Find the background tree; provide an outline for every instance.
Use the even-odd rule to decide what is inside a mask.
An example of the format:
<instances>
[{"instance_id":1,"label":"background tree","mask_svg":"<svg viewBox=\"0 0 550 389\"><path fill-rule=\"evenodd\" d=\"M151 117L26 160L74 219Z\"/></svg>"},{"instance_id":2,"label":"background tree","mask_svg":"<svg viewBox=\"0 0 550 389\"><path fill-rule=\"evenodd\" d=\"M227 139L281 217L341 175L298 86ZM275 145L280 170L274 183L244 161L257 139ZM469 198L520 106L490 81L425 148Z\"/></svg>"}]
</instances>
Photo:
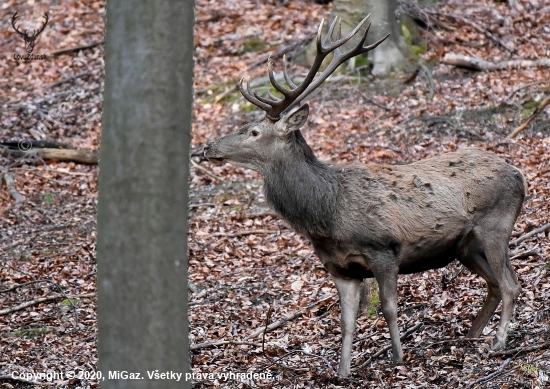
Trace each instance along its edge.
<instances>
[{"instance_id":1,"label":"background tree","mask_svg":"<svg viewBox=\"0 0 550 389\"><path fill-rule=\"evenodd\" d=\"M109 371L124 371L141 374L142 380L106 380L101 382L101 388L144 388L157 387L158 383L148 379L146 371L186 373L189 369L187 302L187 194L192 91L193 51L193 1L160 0L152 2L145 0L120 1L112 0L107 6L105 85L100 163L98 222L98 279L99 367L105 377ZM162 380L162 388L187 387L184 381Z\"/></svg>"},{"instance_id":2,"label":"background tree","mask_svg":"<svg viewBox=\"0 0 550 389\"><path fill-rule=\"evenodd\" d=\"M377 41L386 35L391 34L388 39L374 50L368 53L368 57L373 66L372 73L376 75L383 75L395 71L401 71L409 66L407 58L409 51L400 33L395 13L397 9L397 0L334 0L329 23L325 23L324 28L326 33L330 24L336 16L341 18L343 36L356 26L367 14L371 13L370 21L372 25L368 35L367 42L369 44ZM306 49L303 55L299 55L296 60L304 64L311 62L315 54L315 42L313 41ZM359 37L354 37L344 48L348 47L354 44Z\"/></svg>"}]
</instances>

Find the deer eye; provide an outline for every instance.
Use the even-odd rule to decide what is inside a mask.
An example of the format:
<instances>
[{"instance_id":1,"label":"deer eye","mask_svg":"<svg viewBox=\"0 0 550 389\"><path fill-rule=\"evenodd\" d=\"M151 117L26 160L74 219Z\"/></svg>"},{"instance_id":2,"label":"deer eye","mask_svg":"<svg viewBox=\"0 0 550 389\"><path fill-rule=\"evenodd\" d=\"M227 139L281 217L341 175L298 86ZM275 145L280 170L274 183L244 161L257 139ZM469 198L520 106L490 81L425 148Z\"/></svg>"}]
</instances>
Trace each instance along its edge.
<instances>
[{"instance_id":1,"label":"deer eye","mask_svg":"<svg viewBox=\"0 0 550 389\"><path fill-rule=\"evenodd\" d=\"M252 130L250 133L251 136L256 137L260 134L259 133L257 130Z\"/></svg>"}]
</instances>

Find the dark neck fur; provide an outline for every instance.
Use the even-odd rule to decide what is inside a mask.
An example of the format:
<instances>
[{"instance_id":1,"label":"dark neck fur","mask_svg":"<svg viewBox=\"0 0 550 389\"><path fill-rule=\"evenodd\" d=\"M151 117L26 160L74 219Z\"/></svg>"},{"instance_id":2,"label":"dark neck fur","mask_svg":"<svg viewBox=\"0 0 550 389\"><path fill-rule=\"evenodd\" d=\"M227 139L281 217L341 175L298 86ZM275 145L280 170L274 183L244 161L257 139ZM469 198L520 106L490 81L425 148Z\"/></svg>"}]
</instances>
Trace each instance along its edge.
<instances>
[{"instance_id":1,"label":"dark neck fur","mask_svg":"<svg viewBox=\"0 0 550 389\"><path fill-rule=\"evenodd\" d=\"M338 181L334 172L316 158L312 150L307 144L300 131L295 131L289 141L288 150L278 159L272 161L269 168L264 172L265 192L267 200L281 216L289 222L298 232L305 233L312 237L321 237L330 235L339 189Z\"/></svg>"}]
</instances>

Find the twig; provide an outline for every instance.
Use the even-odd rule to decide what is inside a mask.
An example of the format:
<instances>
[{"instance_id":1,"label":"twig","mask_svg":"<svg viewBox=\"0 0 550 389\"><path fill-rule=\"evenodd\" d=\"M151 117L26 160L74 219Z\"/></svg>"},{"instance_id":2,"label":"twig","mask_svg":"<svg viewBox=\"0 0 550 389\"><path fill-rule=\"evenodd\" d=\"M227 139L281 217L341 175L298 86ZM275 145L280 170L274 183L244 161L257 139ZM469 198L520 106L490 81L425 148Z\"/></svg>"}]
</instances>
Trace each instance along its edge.
<instances>
[{"instance_id":1,"label":"twig","mask_svg":"<svg viewBox=\"0 0 550 389\"><path fill-rule=\"evenodd\" d=\"M261 347L262 345L258 343L247 341L239 341L223 340L221 341L212 342L208 341L194 345L190 345L190 350L192 351L204 348L215 347L216 347L229 344L238 345L249 345L257 347Z\"/></svg>"},{"instance_id":2,"label":"twig","mask_svg":"<svg viewBox=\"0 0 550 389\"><path fill-rule=\"evenodd\" d=\"M481 33L485 35L496 43L500 45L508 51L513 54L517 51L516 50L507 46L504 42L495 36L490 32L480 26L476 23L460 16L456 15L450 15L454 18L459 19L463 22L471 26L476 30Z\"/></svg>"},{"instance_id":3,"label":"twig","mask_svg":"<svg viewBox=\"0 0 550 389\"><path fill-rule=\"evenodd\" d=\"M429 92L428 96L430 101L432 101L434 96L435 90L435 86L432 73L429 68L422 63L420 61L419 66L419 68L425 76L428 86L428 92Z\"/></svg>"},{"instance_id":4,"label":"twig","mask_svg":"<svg viewBox=\"0 0 550 389\"><path fill-rule=\"evenodd\" d=\"M25 200L24 198L17 190L13 176L9 173L5 172L3 176L3 179L5 183L8 192L11 198L17 203L22 202Z\"/></svg>"},{"instance_id":5,"label":"twig","mask_svg":"<svg viewBox=\"0 0 550 389\"><path fill-rule=\"evenodd\" d=\"M519 253L511 257L510 260L525 258L532 255L536 255L538 254L538 250L536 249L530 249L532 250L528 250L521 253ZM530 266L533 264L528 264L526 265Z\"/></svg>"},{"instance_id":6,"label":"twig","mask_svg":"<svg viewBox=\"0 0 550 389\"><path fill-rule=\"evenodd\" d=\"M420 67L418 67L401 83L405 85L411 83L417 76L420 70Z\"/></svg>"},{"instance_id":7,"label":"twig","mask_svg":"<svg viewBox=\"0 0 550 389\"><path fill-rule=\"evenodd\" d=\"M256 235L271 234L279 232L275 230L249 230L247 231L243 231L231 233L227 232L218 232L207 235L207 237L237 237L249 235Z\"/></svg>"},{"instance_id":8,"label":"twig","mask_svg":"<svg viewBox=\"0 0 550 389\"><path fill-rule=\"evenodd\" d=\"M356 88L356 91L360 94L363 99L385 110L386 111L391 111L391 108L390 108L383 104L379 103L372 99L366 96L363 92L358 89L360 88Z\"/></svg>"},{"instance_id":9,"label":"twig","mask_svg":"<svg viewBox=\"0 0 550 389\"><path fill-rule=\"evenodd\" d=\"M545 232L546 230L550 229L550 223L548 223L544 225L529 232L517 239L511 242L510 241L510 245L517 245L527 239L534 235L535 235L541 232Z\"/></svg>"},{"instance_id":10,"label":"twig","mask_svg":"<svg viewBox=\"0 0 550 389\"><path fill-rule=\"evenodd\" d=\"M465 270L465 266L461 266L461 269L454 275L447 280L448 279L443 278L442 283L442 289L445 290L449 284L450 284Z\"/></svg>"},{"instance_id":11,"label":"twig","mask_svg":"<svg viewBox=\"0 0 550 389\"><path fill-rule=\"evenodd\" d=\"M83 72L70 76L58 81L48 85L44 88L52 88L56 86L58 86L66 82L72 81L73 80L77 78L83 77L92 74L88 71L83 71Z\"/></svg>"},{"instance_id":12,"label":"twig","mask_svg":"<svg viewBox=\"0 0 550 389\"><path fill-rule=\"evenodd\" d=\"M304 310L309 309L333 297L333 295L329 295L305 307L301 308L296 311L292 313L288 314L281 319L267 326L256 329L253 333L246 337L247 341L254 338L261 334L265 331L271 331L281 326L286 322L292 320L297 317L301 315Z\"/></svg>"},{"instance_id":13,"label":"twig","mask_svg":"<svg viewBox=\"0 0 550 389\"><path fill-rule=\"evenodd\" d=\"M287 353L282 356L276 360L270 360L272 363L269 365L265 366L260 370L264 370L270 367L275 364L279 364L279 361L290 356L297 354L303 354L303 355L315 357L320 359L330 368L333 373L334 369L327 359L320 355L315 354L307 352L303 350L294 350L292 351ZM284 368L289 369L288 367L284 366L283 365Z\"/></svg>"},{"instance_id":14,"label":"twig","mask_svg":"<svg viewBox=\"0 0 550 389\"><path fill-rule=\"evenodd\" d=\"M55 51L50 53L51 56L58 56L64 54L66 54L78 51L93 48L100 45L104 44L104 41L100 41L91 44L79 46L71 48L66 48Z\"/></svg>"},{"instance_id":15,"label":"twig","mask_svg":"<svg viewBox=\"0 0 550 389\"><path fill-rule=\"evenodd\" d=\"M542 350L550 348L550 342L546 342L541 344L531 346L514 348L515 349L505 350L492 352L491 351L490 356L505 356L526 353L534 351Z\"/></svg>"},{"instance_id":16,"label":"twig","mask_svg":"<svg viewBox=\"0 0 550 389\"><path fill-rule=\"evenodd\" d=\"M469 387L473 387L475 385L480 384L486 382L499 375L502 374L507 365L511 362L512 358L509 358L502 364L498 370L490 374L475 381L469 385Z\"/></svg>"},{"instance_id":17,"label":"twig","mask_svg":"<svg viewBox=\"0 0 550 389\"><path fill-rule=\"evenodd\" d=\"M63 297L70 299L95 297L95 293L90 293L86 294L69 296L58 295L56 296L49 296L43 297L28 301L24 303L8 308L0 310L0 316L1 316L18 311L37 304L48 301L56 300Z\"/></svg>"},{"instance_id":18,"label":"twig","mask_svg":"<svg viewBox=\"0 0 550 389\"><path fill-rule=\"evenodd\" d=\"M362 368L366 366L373 360L384 353L391 349L392 347L391 342L390 344L380 350L369 357L366 362L362 364L359 368ZM403 341L409 336L423 326L423 322L420 322L405 332L400 338L401 341Z\"/></svg>"},{"instance_id":19,"label":"twig","mask_svg":"<svg viewBox=\"0 0 550 389\"><path fill-rule=\"evenodd\" d=\"M509 138L513 138L528 127L531 122L550 104L550 97L548 97L541 103L533 113L527 120L527 121L520 126L512 133L508 136Z\"/></svg>"},{"instance_id":20,"label":"twig","mask_svg":"<svg viewBox=\"0 0 550 389\"><path fill-rule=\"evenodd\" d=\"M523 89L533 86L543 84L548 84L550 81L536 81L538 82L533 82L524 84L518 87L513 90L508 95L503 101L504 102L506 102L510 100L514 94Z\"/></svg>"},{"instance_id":21,"label":"twig","mask_svg":"<svg viewBox=\"0 0 550 389\"><path fill-rule=\"evenodd\" d=\"M201 166L191 159L190 159L192 166L206 174L210 177L220 181L224 181L222 180L224 179L216 175L209 170Z\"/></svg>"},{"instance_id":22,"label":"twig","mask_svg":"<svg viewBox=\"0 0 550 389\"><path fill-rule=\"evenodd\" d=\"M278 217L278 216L275 212L271 211L266 211L262 212L245 214L242 215L243 218L257 218L269 216L274 217Z\"/></svg>"},{"instance_id":23,"label":"twig","mask_svg":"<svg viewBox=\"0 0 550 389\"><path fill-rule=\"evenodd\" d=\"M265 352L265 339L268 327L271 320L272 308L272 306L270 305L266 315L266 323L264 329L262 338L262 342L261 347L262 345L262 351L263 355L271 361L271 358L268 357Z\"/></svg>"}]
</instances>

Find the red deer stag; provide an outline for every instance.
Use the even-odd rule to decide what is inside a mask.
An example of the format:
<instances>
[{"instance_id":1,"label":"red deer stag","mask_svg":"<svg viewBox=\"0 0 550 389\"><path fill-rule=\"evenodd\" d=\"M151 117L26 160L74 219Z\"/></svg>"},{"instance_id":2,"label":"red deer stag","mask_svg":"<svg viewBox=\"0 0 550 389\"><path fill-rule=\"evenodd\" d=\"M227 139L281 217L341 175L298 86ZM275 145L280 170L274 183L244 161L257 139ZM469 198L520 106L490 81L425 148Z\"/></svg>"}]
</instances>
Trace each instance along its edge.
<instances>
[{"instance_id":1,"label":"red deer stag","mask_svg":"<svg viewBox=\"0 0 550 389\"><path fill-rule=\"evenodd\" d=\"M520 212L525 195L525 182L521 172L490 152L469 148L405 165L327 165L318 160L300 132L308 117L309 107L299 103L347 59L376 48L385 38L364 48L368 27L357 44L344 54L339 48L360 30L368 16L352 32L340 39L340 25L336 20L331 24L327 37L321 42L322 22L317 34L317 54L312 67L301 84L297 86L288 74L285 60L283 73L288 89L275 80L272 60L268 60L268 75L273 86L283 97L263 96L251 90L248 79L239 81L239 90L245 98L266 112L265 119L242 126L237 132L209 142L204 148L204 156L209 160L226 161L258 171L264 177L264 188L267 201L296 231L308 237L321 261L332 277L339 293L341 309L342 348L338 374L343 378L349 376L352 341L359 304L362 279L375 276L379 286L382 310L390 331L394 364L402 363L403 356L397 320L397 274L414 273L444 267L456 259L487 282L488 292L485 302L467 335L478 338L502 299L502 313L491 348L496 349L504 346L515 303L521 289L510 262L508 244L513 226ZM328 66L315 78L324 59L332 51L333 57ZM336 41L331 40L337 23Z\"/></svg>"}]
</instances>

